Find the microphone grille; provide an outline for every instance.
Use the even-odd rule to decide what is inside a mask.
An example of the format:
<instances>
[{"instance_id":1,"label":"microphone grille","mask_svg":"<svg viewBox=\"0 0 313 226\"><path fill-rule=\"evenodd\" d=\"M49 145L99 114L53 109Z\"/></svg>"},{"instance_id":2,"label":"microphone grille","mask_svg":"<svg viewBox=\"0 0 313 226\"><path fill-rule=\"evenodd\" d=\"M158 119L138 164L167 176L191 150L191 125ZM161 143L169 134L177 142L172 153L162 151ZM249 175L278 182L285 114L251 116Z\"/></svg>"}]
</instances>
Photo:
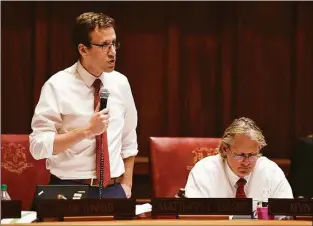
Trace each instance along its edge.
<instances>
[{"instance_id":1,"label":"microphone grille","mask_svg":"<svg viewBox=\"0 0 313 226\"><path fill-rule=\"evenodd\" d=\"M99 93L100 97L101 98L108 98L110 95L109 90L105 88L101 88L100 91L100 95Z\"/></svg>"}]
</instances>

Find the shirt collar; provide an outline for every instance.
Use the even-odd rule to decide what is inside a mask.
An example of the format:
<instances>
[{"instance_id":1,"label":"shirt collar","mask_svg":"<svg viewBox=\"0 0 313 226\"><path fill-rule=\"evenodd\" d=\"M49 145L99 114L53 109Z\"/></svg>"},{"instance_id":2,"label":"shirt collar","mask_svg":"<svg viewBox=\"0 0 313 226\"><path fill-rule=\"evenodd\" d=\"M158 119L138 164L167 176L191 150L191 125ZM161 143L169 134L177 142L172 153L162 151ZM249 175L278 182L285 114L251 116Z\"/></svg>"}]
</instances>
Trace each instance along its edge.
<instances>
[{"instance_id":1,"label":"shirt collar","mask_svg":"<svg viewBox=\"0 0 313 226\"><path fill-rule=\"evenodd\" d=\"M237 181L241 178L237 176L232 170L229 166L227 160L225 159L224 161L226 174L229 180L232 187L236 187L236 185ZM250 174L244 177L244 178L247 182L247 184L250 177L251 173Z\"/></svg>"},{"instance_id":2,"label":"shirt collar","mask_svg":"<svg viewBox=\"0 0 313 226\"><path fill-rule=\"evenodd\" d=\"M77 70L79 74L82 78L85 84L89 87L91 87L93 84L95 80L99 78L101 81L103 85L104 83L104 74L106 73L102 73L99 77L94 76L87 71L80 62L78 59L77 64Z\"/></svg>"}]
</instances>

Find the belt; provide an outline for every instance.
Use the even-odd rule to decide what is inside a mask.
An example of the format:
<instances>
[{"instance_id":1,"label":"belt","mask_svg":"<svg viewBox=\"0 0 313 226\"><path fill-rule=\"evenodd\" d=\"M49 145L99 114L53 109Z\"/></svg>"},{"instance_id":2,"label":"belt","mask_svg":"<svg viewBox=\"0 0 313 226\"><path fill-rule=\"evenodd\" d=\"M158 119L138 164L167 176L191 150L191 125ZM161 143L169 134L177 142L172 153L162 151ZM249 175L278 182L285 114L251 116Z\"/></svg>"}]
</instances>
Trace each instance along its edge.
<instances>
[{"instance_id":1,"label":"belt","mask_svg":"<svg viewBox=\"0 0 313 226\"><path fill-rule=\"evenodd\" d=\"M78 183L87 184L91 186L99 187L100 180L99 182L99 180L95 178L96 179L71 179L71 181L78 182ZM111 178L107 184L107 186L114 185L112 184L120 183L122 180L122 176L115 178Z\"/></svg>"}]
</instances>

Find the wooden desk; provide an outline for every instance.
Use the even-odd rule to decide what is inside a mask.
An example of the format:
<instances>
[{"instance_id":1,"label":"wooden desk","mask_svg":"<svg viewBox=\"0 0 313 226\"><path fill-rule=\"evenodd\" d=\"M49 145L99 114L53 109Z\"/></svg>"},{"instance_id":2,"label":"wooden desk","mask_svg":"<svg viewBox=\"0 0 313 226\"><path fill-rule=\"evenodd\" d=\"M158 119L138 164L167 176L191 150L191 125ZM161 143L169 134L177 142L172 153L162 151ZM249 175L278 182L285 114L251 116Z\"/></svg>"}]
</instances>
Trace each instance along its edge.
<instances>
[{"instance_id":1,"label":"wooden desk","mask_svg":"<svg viewBox=\"0 0 313 226\"><path fill-rule=\"evenodd\" d=\"M130 220L120 221L122 220L116 221L112 220L98 221L81 221L49 222L45 222L26 224L13 224L19 226L54 226L67 225L71 226L71 225L75 226L95 225L104 226L102 225L115 226L127 226L131 225L138 226L144 225L153 226L161 225L168 226L176 225L183 226L195 225L199 226L203 225L210 226L312 226L312 221L277 221L271 220L273 221L255 220L185 220L181 219L161 220L162 219L154 220L143 220L137 219L139 220ZM2 224L8 226L10 224Z\"/></svg>"}]
</instances>

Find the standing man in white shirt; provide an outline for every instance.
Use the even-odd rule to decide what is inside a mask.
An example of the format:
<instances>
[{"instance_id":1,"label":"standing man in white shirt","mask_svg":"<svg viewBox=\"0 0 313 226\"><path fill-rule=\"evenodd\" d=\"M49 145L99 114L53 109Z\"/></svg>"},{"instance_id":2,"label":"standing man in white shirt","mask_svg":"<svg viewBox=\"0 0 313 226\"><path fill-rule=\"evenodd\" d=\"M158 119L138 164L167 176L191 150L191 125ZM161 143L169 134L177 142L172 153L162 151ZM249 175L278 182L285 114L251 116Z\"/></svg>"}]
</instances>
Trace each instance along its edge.
<instances>
[{"instance_id":1,"label":"standing man in white shirt","mask_svg":"<svg viewBox=\"0 0 313 226\"><path fill-rule=\"evenodd\" d=\"M248 118L243 117L234 120L232 124L226 129L218 147L219 155L210 156L203 159L196 163L189 175L187 183L185 187L185 194L187 198L242 198L246 197L261 201L267 201L268 198L293 198L292 190L283 172L276 163L261 155L261 149L267 144L260 128L256 125L254 121Z\"/></svg>"},{"instance_id":2,"label":"standing man in white shirt","mask_svg":"<svg viewBox=\"0 0 313 226\"><path fill-rule=\"evenodd\" d=\"M99 182L100 160L96 153L100 146L98 139L103 134L104 155L104 164L102 168L105 180L101 197L106 198L130 198L131 194L134 160L138 152L136 129L137 125L137 112L128 79L122 74L114 70L116 58L116 51L119 47L115 32L115 19L101 13L87 12L77 17L75 26L73 30L73 39L79 58L75 64L55 74L44 84L32 121L32 132L30 136L30 151L35 159L46 159L46 167L51 173L50 184L61 184L66 185L86 184L90 185L89 197L99 198ZM110 94L106 108L99 111L99 89L107 88Z\"/></svg>"}]
</instances>

